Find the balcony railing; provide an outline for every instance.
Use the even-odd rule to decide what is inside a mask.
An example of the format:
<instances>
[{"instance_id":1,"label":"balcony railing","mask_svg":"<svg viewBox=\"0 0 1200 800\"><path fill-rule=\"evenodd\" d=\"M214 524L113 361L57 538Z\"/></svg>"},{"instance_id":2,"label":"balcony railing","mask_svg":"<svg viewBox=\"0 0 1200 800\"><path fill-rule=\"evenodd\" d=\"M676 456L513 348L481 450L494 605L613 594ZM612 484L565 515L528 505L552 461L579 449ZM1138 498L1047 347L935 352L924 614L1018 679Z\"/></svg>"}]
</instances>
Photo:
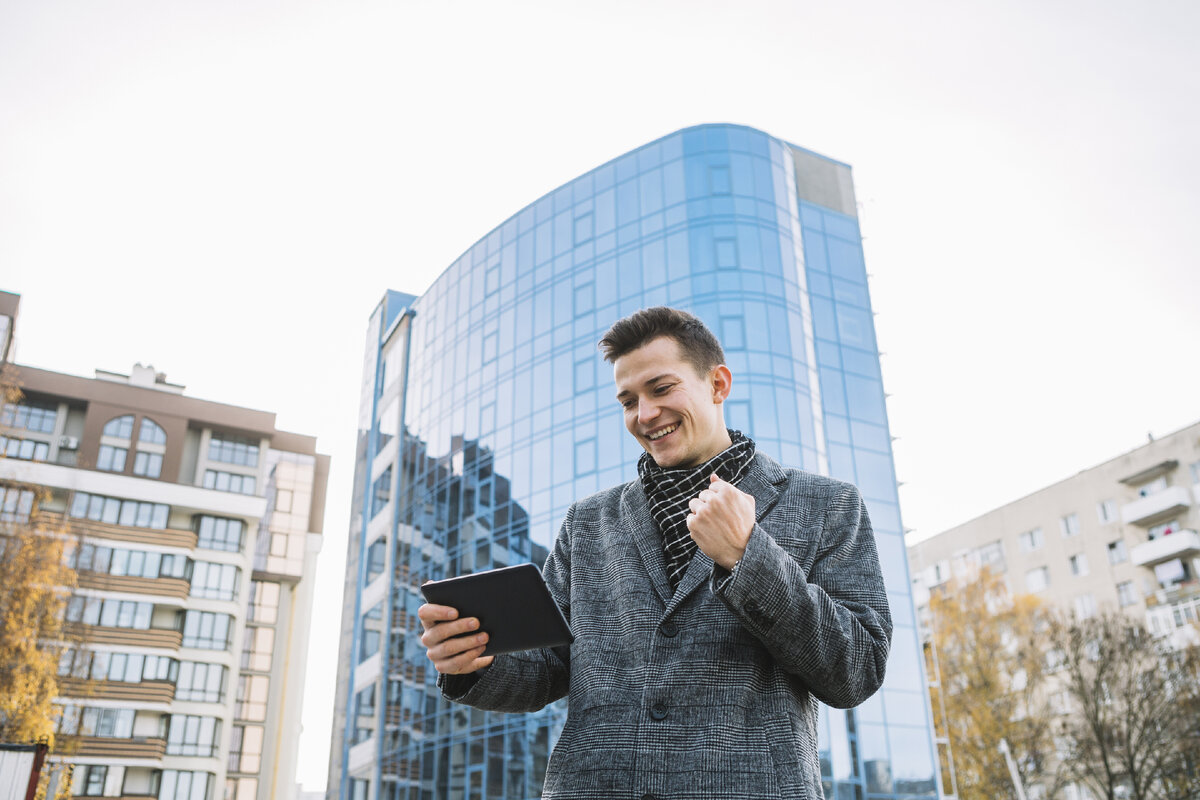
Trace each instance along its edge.
<instances>
[{"instance_id":1,"label":"balcony railing","mask_svg":"<svg viewBox=\"0 0 1200 800\"><path fill-rule=\"evenodd\" d=\"M182 631L162 629L139 629L85 625L80 623L65 623L64 632L70 640L77 640L92 644L130 645L178 650L182 644Z\"/></svg>"},{"instance_id":2,"label":"balcony railing","mask_svg":"<svg viewBox=\"0 0 1200 800\"><path fill-rule=\"evenodd\" d=\"M175 685L169 681L151 681L133 682L88 680L68 677L59 679L59 693L65 697L123 701L157 702L168 703L174 699Z\"/></svg>"},{"instance_id":3,"label":"balcony railing","mask_svg":"<svg viewBox=\"0 0 1200 800\"><path fill-rule=\"evenodd\" d=\"M161 760L166 752L166 740L162 738L130 738L94 737L85 736L77 738L78 748L72 755L85 757L108 758L124 760L133 759Z\"/></svg>"},{"instance_id":4,"label":"balcony railing","mask_svg":"<svg viewBox=\"0 0 1200 800\"><path fill-rule=\"evenodd\" d=\"M187 580L179 578L149 578L133 576L117 576L81 570L78 575L78 586L83 588L168 597L182 600L188 596L190 585Z\"/></svg>"},{"instance_id":5,"label":"balcony railing","mask_svg":"<svg viewBox=\"0 0 1200 800\"><path fill-rule=\"evenodd\" d=\"M1181 486L1171 486L1157 492L1138 499L1123 506L1121 510L1122 521L1126 523L1147 526L1189 507L1192 501L1191 493L1188 488Z\"/></svg>"},{"instance_id":6,"label":"balcony railing","mask_svg":"<svg viewBox=\"0 0 1200 800\"><path fill-rule=\"evenodd\" d=\"M142 544L152 544L195 549L199 535L195 531L187 530L144 528L124 526L85 519L69 518L64 514L52 512L39 512L39 518L49 522L65 522L71 534L110 540Z\"/></svg>"},{"instance_id":7,"label":"balcony railing","mask_svg":"<svg viewBox=\"0 0 1200 800\"><path fill-rule=\"evenodd\" d=\"M1200 534L1193 530L1180 530L1143 543L1133 548L1130 554L1132 563L1141 566L1152 566L1176 558L1200 554Z\"/></svg>"}]
</instances>

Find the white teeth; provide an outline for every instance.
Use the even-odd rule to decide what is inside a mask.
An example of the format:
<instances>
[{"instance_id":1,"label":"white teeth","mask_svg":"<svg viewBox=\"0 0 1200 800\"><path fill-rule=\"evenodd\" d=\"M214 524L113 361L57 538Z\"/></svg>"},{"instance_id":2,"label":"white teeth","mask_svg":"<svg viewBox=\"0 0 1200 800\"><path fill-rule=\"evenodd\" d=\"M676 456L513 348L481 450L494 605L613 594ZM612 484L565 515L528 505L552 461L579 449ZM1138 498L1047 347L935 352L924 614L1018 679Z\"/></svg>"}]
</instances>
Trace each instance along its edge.
<instances>
[{"instance_id":1,"label":"white teeth","mask_svg":"<svg viewBox=\"0 0 1200 800\"><path fill-rule=\"evenodd\" d=\"M678 424L677 424L653 434L648 434L646 437L653 441L659 439L668 434L674 431L678 428Z\"/></svg>"}]
</instances>

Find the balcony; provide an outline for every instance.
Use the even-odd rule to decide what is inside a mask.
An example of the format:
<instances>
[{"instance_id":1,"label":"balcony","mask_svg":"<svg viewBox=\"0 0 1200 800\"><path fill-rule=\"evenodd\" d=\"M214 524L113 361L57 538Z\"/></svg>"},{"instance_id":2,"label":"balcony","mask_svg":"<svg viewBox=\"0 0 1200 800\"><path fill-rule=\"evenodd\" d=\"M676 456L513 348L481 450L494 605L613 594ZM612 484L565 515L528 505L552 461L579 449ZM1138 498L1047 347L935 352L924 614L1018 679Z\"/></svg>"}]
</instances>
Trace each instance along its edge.
<instances>
[{"instance_id":1,"label":"balcony","mask_svg":"<svg viewBox=\"0 0 1200 800\"><path fill-rule=\"evenodd\" d=\"M78 586L82 588L166 597L182 600L188 596L190 585L187 580L179 578L150 578L131 576L117 576L81 570L78 575Z\"/></svg>"},{"instance_id":2,"label":"balcony","mask_svg":"<svg viewBox=\"0 0 1200 800\"><path fill-rule=\"evenodd\" d=\"M69 640L95 644L128 645L179 650L182 643L182 632L168 629L137 629L86 625L78 623L65 623L64 632Z\"/></svg>"},{"instance_id":3,"label":"balcony","mask_svg":"<svg viewBox=\"0 0 1200 800\"><path fill-rule=\"evenodd\" d=\"M40 512L38 518L49 525L60 524L66 527L72 535L140 544L150 544L195 549L199 534L190 530L140 528L123 526L85 519L69 518L64 514L52 512Z\"/></svg>"},{"instance_id":4,"label":"balcony","mask_svg":"<svg viewBox=\"0 0 1200 800\"><path fill-rule=\"evenodd\" d=\"M1121 507L1121 515L1123 523L1147 526L1188 508L1192 503L1191 493L1185 486L1171 486L1157 492L1138 499Z\"/></svg>"},{"instance_id":5,"label":"balcony","mask_svg":"<svg viewBox=\"0 0 1200 800\"><path fill-rule=\"evenodd\" d=\"M1132 561L1135 565L1150 567L1175 558L1188 557L1200 554L1200 534L1193 530L1180 530L1143 543L1133 548L1130 555Z\"/></svg>"},{"instance_id":6,"label":"balcony","mask_svg":"<svg viewBox=\"0 0 1200 800\"><path fill-rule=\"evenodd\" d=\"M59 683L59 694L65 697L121 701L129 701L163 703L169 703L174 699L175 685L168 681L154 681L130 682L89 680L74 678L60 678Z\"/></svg>"},{"instance_id":7,"label":"balcony","mask_svg":"<svg viewBox=\"0 0 1200 800\"><path fill-rule=\"evenodd\" d=\"M140 737L127 739L108 737L95 737L83 736L75 740L78 744L78 749L71 755L84 757L107 758L123 761L138 759L161 760L165 754L166 740L162 738L148 738Z\"/></svg>"}]
</instances>

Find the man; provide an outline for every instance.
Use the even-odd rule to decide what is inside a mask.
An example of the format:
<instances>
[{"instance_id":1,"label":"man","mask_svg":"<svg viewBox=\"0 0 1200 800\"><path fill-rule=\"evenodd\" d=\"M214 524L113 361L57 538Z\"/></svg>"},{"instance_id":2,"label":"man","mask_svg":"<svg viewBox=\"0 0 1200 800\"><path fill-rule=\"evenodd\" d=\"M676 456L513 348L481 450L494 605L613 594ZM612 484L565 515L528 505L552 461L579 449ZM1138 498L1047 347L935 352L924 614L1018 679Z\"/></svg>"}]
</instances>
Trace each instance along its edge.
<instances>
[{"instance_id":1,"label":"man","mask_svg":"<svg viewBox=\"0 0 1200 800\"><path fill-rule=\"evenodd\" d=\"M425 605L418 612L425 629L423 639L446 697L484 710L532 711L567 695L568 718L547 767L543 798L696 798L821 798L816 738L817 699L839 708L853 707L872 695L882 683L891 634L891 620L870 523L858 491L847 483L780 466L740 433L726 429L722 410L733 384L720 344L700 320L682 311L662 307L643 310L617 322L599 343L613 370L627 430L646 451L639 461L639 479L578 501L569 510L544 569L545 580L576 635L572 646L488 657L479 623L445 606Z\"/></svg>"}]
</instances>

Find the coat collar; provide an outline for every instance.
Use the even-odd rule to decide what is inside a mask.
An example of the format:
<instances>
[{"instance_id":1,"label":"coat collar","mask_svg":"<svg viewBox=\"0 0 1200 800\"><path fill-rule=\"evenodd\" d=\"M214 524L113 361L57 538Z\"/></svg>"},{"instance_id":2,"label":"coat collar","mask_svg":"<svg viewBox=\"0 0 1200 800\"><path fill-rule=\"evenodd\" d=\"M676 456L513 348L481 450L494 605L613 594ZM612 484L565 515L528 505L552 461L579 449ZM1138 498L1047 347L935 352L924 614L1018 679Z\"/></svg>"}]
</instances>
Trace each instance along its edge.
<instances>
[{"instance_id":1,"label":"coat collar","mask_svg":"<svg viewBox=\"0 0 1200 800\"><path fill-rule=\"evenodd\" d=\"M620 501L622 518L647 568L652 585L669 613L675 609L693 591L704 583L711 574L714 563L704 552L697 551L676 590L672 591L667 575L661 535L655 525L650 513L641 480L637 479L626 485ZM755 497L756 522L760 522L777 501L782 487L788 477L781 467L773 458L757 452L750 470L738 485L739 489Z\"/></svg>"}]
</instances>

